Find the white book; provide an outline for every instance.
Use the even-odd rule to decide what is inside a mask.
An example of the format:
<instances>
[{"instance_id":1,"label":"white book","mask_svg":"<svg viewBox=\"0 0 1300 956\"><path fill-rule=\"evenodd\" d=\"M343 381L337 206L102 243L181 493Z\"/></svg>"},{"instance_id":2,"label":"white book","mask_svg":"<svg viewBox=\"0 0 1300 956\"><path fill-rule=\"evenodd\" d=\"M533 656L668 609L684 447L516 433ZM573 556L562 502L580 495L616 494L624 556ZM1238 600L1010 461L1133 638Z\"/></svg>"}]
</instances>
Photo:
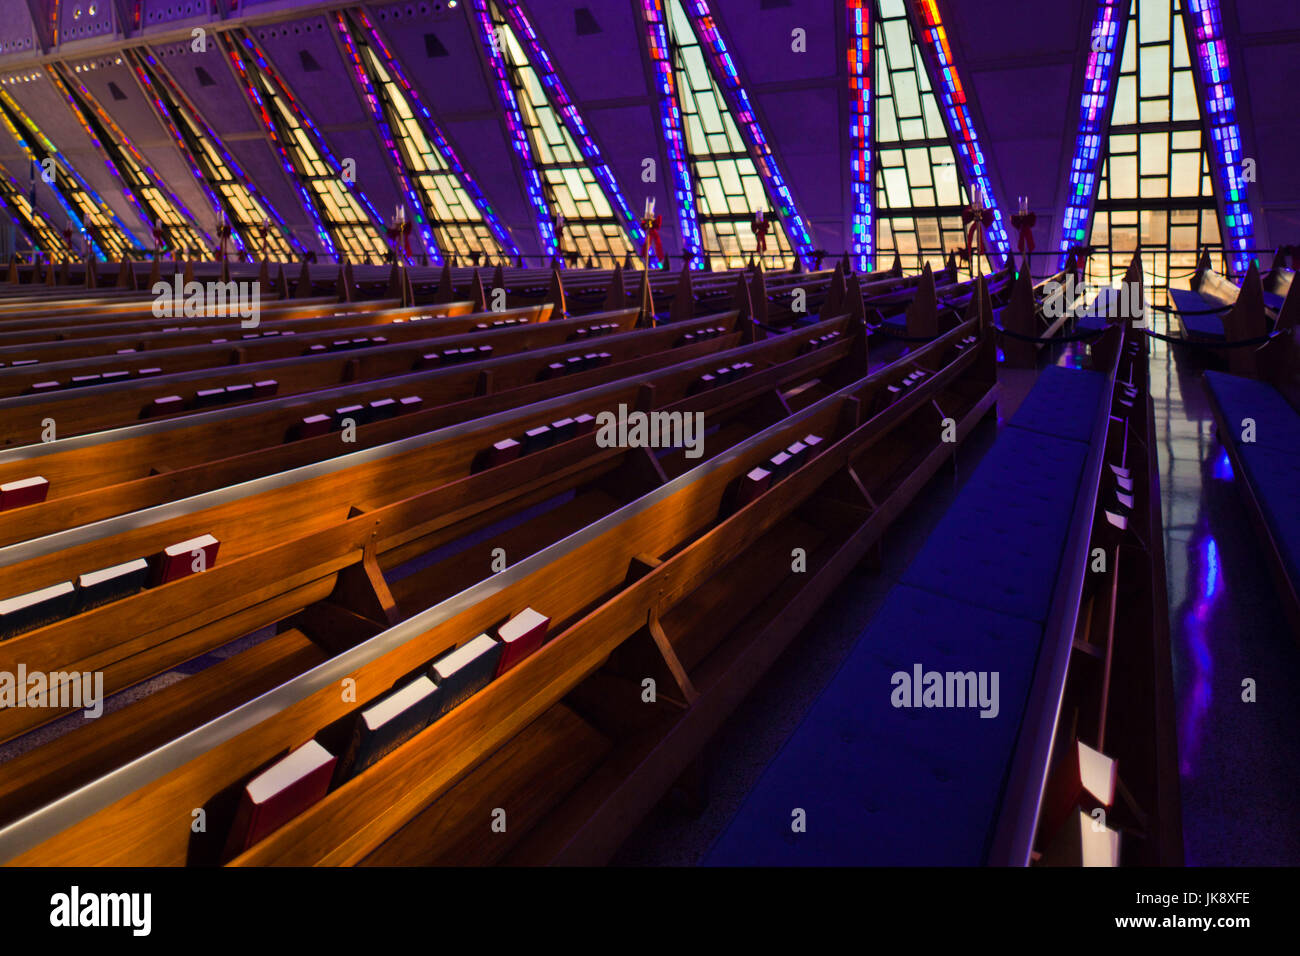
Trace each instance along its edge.
<instances>
[{"instance_id":1,"label":"white book","mask_svg":"<svg viewBox=\"0 0 1300 956\"><path fill-rule=\"evenodd\" d=\"M108 581L148 569L148 563L143 557L135 560L100 570L80 575L76 581L79 588L88 589Z\"/></svg>"},{"instance_id":2,"label":"white book","mask_svg":"<svg viewBox=\"0 0 1300 956\"><path fill-rule=\"evenodd\" d=\"M1084 788L1097 800L1105 806L1110 806L1114 803L1115 790L1117 782L1117 764L1115 760L1077 740L1076 745L1080 781Z\"/></svg>"},{"instance_id":3,"label":"white book","mask_svg":"<svg viewBox=\"0 0 1300 956\"><path fill-rule=\"evenodd\" d=\"M44 477L38 476L27 478L14 481L2 484L0 484L0 493L11 493L23 490L32 487L36 487L48 484L47 480Z\"/></svg>"},{"instance_id":4,"label":"white book","mask_svg":"<svg viewBox=\"0 0 1300 956\"><path fill-rule=\"evenodd\" d=\"M535 628L549 624L549 619L532 608L525 608L522 612L503 624L498 630L498 638L503 642L508 644L532 632Z\"/></svg>"},{"instance_id":5,"label":"white book","mask_svg":"<svg viewBox=\"0 0 1300 956\"><path fill-rule=\"evenodd\" d=\"M210 533L166 547L164 553L169 557L179 557L218 544L217 539Z\"/></svg>"},{"instance_id":6,"label":"white book","mask_svg":"<svg viewBox=\"0 0 1300 956\"><path fill-rule=\"evenodd\" d=\"M475 638L439 660L432 668L440 679L448 679L470 664L483 654L489 652L497 642L487 634L481 634Z\"/></svg>"},{"instance_id":7,"label":"white book","mask_svg":"<svg viewBox=\"0 0 1300 956\"><path fill-rule=\"evenodd\" d=\"M1107 827L1095 825L1095 821L1087 814L1080 812L1078 816L1078 823L1080 834L1081 864L1085 867L1117 867L1119 863L1119 853L1120 833Z\"/></svg>"},{"instance_id":8,"label":"white book","mask_svg":"<svg viewBox=\"0 0 1300 956\"><path fill-rule=\"evenodd\" d=\"M63 582L39 590L0 601L0 617L6 616L47 601L53 600L74 593L74 587L72 582Z\"/></svg>"},{"instance_id":9,"label":"white book","mask_svg":"<svg viewBox=\"0 0 1300 956\"><path fill-rule=\"evenodd\" d=\"M390 694L362 712L362 719L369 731L373 732L430 697L437 692L437 687L428 677L422 676Z\"/></svg>"},{"instance_id":10,"label":"white book","mask_svg":"<svg viewBox=\"0 0 1300 956\"><path fill-rule=\"evenodd\" d=\"M255 804L262 804L298 781L317 770L335 758L316 741L312 740L298 748L248 783L246 788L249 799Z\"/></svg>"}]
</instances>

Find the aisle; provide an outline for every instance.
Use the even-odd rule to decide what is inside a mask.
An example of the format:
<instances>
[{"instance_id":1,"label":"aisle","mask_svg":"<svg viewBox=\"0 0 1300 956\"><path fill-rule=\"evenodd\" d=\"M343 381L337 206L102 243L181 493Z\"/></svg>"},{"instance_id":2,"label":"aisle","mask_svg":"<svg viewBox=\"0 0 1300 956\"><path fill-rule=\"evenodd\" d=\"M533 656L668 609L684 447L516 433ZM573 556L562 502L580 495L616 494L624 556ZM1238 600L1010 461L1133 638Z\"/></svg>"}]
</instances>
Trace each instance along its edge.
<instances>
[{"instance_id":1,"label":"aisle","mask_svg":"<svg viewBox=\"0 0 1300 956\"><path fill-rule=\"evenodd\" d=\"M1289 632L1258 543L1235 485L1227 456L1216 438L1197 362L1183 354L1171 354L1169 345L1154 341L1150 371L1160 470L1182 794L1185 858L1188 865L1296 864L1300 862L1300 699L1300 645ZM1256 703L1243 703L1243 679L1255 680Z\"/></svg>"}]
</instances>

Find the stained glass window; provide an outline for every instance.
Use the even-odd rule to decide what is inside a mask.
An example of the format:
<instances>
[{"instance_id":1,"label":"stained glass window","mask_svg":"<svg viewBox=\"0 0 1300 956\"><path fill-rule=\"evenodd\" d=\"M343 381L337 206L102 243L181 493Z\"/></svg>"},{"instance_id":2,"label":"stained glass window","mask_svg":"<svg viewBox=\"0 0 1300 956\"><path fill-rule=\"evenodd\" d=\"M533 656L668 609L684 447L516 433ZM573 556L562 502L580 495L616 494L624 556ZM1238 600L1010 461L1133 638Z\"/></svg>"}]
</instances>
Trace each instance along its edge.
<instances>
[{"instance_id":1,"label":"stained glass window","mask_svg":"<svg viewBox=\"0 0 1300 956\"><path fill-rule=\"evenodd\" d=\"M933 89L902 0L879 0L875 34L875 111L876 261L881 268L888 267L897 252L906 271L918 270L928 261L934 269L942 268L947 254L965 246L960 210L970 201L944 125L940 105Z\"/></svg>"},{"instance_id":2,"label":"stained glass window","mask_svg":"<svg viewBox=\"0 0 1300 956\"><path fill-rule=\"evenodd\" d=\"M1091 243L1098 248L1089 264L1093 283L1105 285L1122 274L1138 242L1142 246L1148 298L1163 306L1162 288L1171 282L1185 287L1195 265L1198 247L1217 248L1222 244L1182 11L1183 0L1132 0L1091 230Z\"/></svg>"}]
</instances>

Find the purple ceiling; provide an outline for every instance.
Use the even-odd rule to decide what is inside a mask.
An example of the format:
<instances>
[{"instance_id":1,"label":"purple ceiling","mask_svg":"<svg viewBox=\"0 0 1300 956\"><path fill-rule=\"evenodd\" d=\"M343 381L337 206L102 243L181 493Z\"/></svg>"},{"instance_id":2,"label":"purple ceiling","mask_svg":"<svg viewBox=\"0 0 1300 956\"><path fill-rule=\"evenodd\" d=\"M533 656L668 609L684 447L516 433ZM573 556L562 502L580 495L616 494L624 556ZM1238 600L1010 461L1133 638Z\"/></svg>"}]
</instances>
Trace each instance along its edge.
<instances>
[{"instance_id":1,"label":"purple ceiling","mask_svg":"<svg viewBox=\"0 0 1300 956\"><path fill-rule=\"evenodd\" d=\"M191 50L190 29L201 24L213 31L236 23L249 27L337 157L355 157L362 189L385 218L399 199L382 141L359 95L325 5L291 0L142 0L140 25L117 23L118 12L135 9L128 0L60 0L57 55L69 63L105 63L82 80L160 175L207 227L212 213L170 136L158 123L130 72L112 56L123 45L147 44L300 238L314 247L315 229L224 58L210 41L206 53ZM1039 248L1051 247L1058 232L1082 86L1082 58L1095 0L940 0L950 41L969 94L996 193L1008 208L1023 193L1052 231L1040 227ZM712 8L797 205L807 219L815 246L841 251L849 228L848 117L845 10L836 0L710 0ZM646 194L665 196L669 182L639 0L522 0L537 33L634 210ZM413 0L370 6L372 19L444 133L526 254L537 251L535 222L466 1ZM1300 240L1300 180L1291 174L1294 137L1288 94L1300 80L1300 6L1255 0L1221 0L1246 155L1257 160L1258 180L1250 189L1260 247ZM43 80L4 86L129 225L141 228L133 210L62 98ZM42 72L36 62L49 42L53 0L0 0L0 79ZM26 182L26 165L8 132L0 129L0 160L17 180ZM640 181L644 158L655 158L661 175L654 186ZM807 50L793 50L795 31L802 31ZM667 222L663 234L671 246L678 234ZM38 27L32 9L50 11Z\"/></svg>"}]
</instances>

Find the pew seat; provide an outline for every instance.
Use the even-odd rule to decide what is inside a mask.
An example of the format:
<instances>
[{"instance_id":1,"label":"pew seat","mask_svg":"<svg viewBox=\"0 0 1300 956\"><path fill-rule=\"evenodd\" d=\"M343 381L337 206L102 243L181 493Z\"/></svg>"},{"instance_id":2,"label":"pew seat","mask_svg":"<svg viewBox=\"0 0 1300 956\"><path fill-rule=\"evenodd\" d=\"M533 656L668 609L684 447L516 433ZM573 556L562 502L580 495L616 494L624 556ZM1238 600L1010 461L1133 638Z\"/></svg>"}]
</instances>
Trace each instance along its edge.
<instances>
[{"instance_id":1,"label":"pew seat","mask_svg":"<svg viewBox=\"0 0 1300 956\"><path fill-rule=\"evenodd\" d=\"M1029 685L1041 629L1033 623L902 584L894 588L853 650L753 789L742 808L706 856L704 865L978 865L984 862L991 829ZM895 708L891 702L893 672L911 672L917 662L928 670L999 670L1000 711L995 719L983 719L971 708ZM807 832L794 833L792 813L797 807L807 813Z\"/></svg>"},{"instance_id":2,"label":"pew seat","mask_svg":"<svg viewBox=\"0 0 1300 956\"><path fill-rule=\"evenodd\" d=\"M1046 620L1080 476L1088 450L1087 444L1008 426L958 496L901 579L903 583L955 597L975 605L1039 622Z\"/></svg>"},{"instance_id":3,"label":"pew seat","mask_svg":"<svg viewBox=\"0 0 1300 956\"><path fill-rule=\"evenodd\" d=\"M986 863L1039 652L1047 628L1096 424L1105 411L1106 376L1099 371L1047 369L949 508L834 677L756 785L704 861L708 865L981 865ZM998 673L997 714L982 718L979 707L895 707L893 674L911 675L916 664L924 671ZM792 814L797 807L806 811L806 832L794 832Z\"/></svg>"},{"instance_id":4,"label":"pew seat","mask_svg":"<svg viewBox=\"0 0 1300 956\"><path fill-rule=\"evenodd\" d=\"M1269 383L1207 369L1205 379L1212 396L1224 413L1232 432L1233 443L1239 443L1243 420L1249 418L1256 423L1254 442L1243 446L1248 457L1255 449L1264 448L1300 455L1300 413Z\"/></svg>"},{"instance_id":5,"label":"pew seat","mask_svg":"<svg viewBox=\"0 0 1300 956\"><path fill-rule=\"evenodd\" d=\"M1221 340L1225 338L1222 316L1227 313L1221 303L1209 300L1194 291L1170 288L1167 292L1176 310L1185 335L1190 338ZM1205 314L1210 309L1223 310Z\"/></svg>"},{"instance_id":6,"label":"pew seat","mask_svg":"<svg viewBox=\"0 0 1300 956\"><path fill-rule=\"evenodd\" d=\"M1205 378L1218 421L1220 439L1229 450L1237 480L1245 483L1244 490L1278 563L1290 592L1289 604L1294 608L1296 591L1300 588L1300 509L1297 505L1297 495L1300 490L1300 415L1270 383L1207 370ZM1242 441L1244 419L1252 419L1255 424L1254 442Z\"/></svg>"},{"instance_id":7,"label":"pew seat","mask_svg":"<svg viewBox=\"0 0 1300 956\"><path fill-rule=\"evenodd\" d=\"M1045 435L1085 442L1089 440L1095 423L1097 408L1104 390L1104 379L1102 375L1054 365L1044 369L1010 420L1010 425Z\"/></svg>"}]
</instances>

